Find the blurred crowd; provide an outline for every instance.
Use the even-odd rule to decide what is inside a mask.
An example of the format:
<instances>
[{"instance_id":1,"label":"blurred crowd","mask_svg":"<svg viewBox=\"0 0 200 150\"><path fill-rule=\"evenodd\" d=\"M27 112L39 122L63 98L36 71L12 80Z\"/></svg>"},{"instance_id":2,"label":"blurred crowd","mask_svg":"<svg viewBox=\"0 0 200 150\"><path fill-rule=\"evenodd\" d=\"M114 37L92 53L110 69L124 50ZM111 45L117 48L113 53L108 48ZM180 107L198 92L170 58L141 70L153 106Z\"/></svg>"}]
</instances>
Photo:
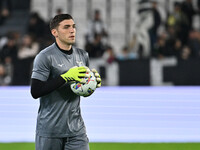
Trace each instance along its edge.
<instances>
[{"instance_id":1,"label":"blurred crowd","mask_svg":"<svg viewBox=\"0 0 200 150\"><path fill-rule=\"evenodd\" d=\"M175 2L174 4L174 8L173 12L169 14L167 19L165 23L165 28L166 30L157 36L155 43L153 43L152 54L152 56L160 58L171 56L175 56L179 59L188 60L186 59L196 58L200 58L200 34L199 30L193 28L193 17L196 15L200 15L200 1L198 0L197 3L197 8L199 8L195 10L192 4L192 0L186 0L181 3L179 2Z\"/></svg>"},{"instance_id":2,"label":"blurred crowd","mask_svg":"<svg viewBox=\"0 0 200 150\"><path fill-rule=\"evenodd\" d=\"M89 54L90 58L100 58L105 60L109 64L116 61L132 60L136 59L153 58L163 59L164 58L173 56L183 60L200 58L200 32L198 29L194 29L192 24L194 15L200 15L200 0L196 1L197 8L193 8L193 0L185 0L181 2L174 2L173 12L167 12L167 18L163 21L160 13L158 10L158 4L155 0L151 2L152 6L149 10L153 15L153 23L152 27L148 29L148 33L150 41L150 52L148 56L144 55L144 48L139 44L137 44L137 35L134 34L131 40L122 47L120 53L116 53L109 41L109 36L108 28L102 19L100 10L95 10L93 17L88 23L87 27L87 31L84 38L85 42L85 46L84 48ZM54 42L49 30L48 23L41 18L38 13L31 13L25 30L25 34L22 34L16 31L12 31L0 37L0 85L28 85L30 81L30 77L33 61L38 52L47 46ZM8 19L11 11L9 7L9 3L0 3L0 26L4 24L5 20ZM159 30L160 26L165 26L161 33ZM56 14L62 13L62 9L58 9Z\"/></svg>"},{"instance_id":3,"label":"blurred crowd","mask_svg":"<svg viewBox=\"0 0 200 150\"><path fill-rule=\"evenodd\" d=\"M1 36L0 41L0 85L29 85L30 83L30 78L32 67L33 61L35 57L39 52L41 50L47 46L53 43L53 39L50 33L48 25L37 13L31 13L24 34L19 33L21 32L15 31L11 31L6 34L6 35Z\"/></svg>"},{"instance_id":4,"label":"blurred crowd","mask_svg":"<svg viewBox=\"0 0 200 150\"><path fill-rule=\"evenodd\" d=\"M174 2L173 11L166 12L167 16L163 22L158 7L159 1L150 1L151 5L147 12L151 12L153 17L153 25L147 30L150 43L150 52L147 53L142 45L138 43L138 39L137 34L133 34L132 39L124 45L121 49L120 53L115 54L111 44L108 43L109 35L108 30L106 26L101 18L101 14L97 9L95 12L94 19L89 22L88 29L86 36L86 42L85 48L89 53L91 58L102 58L106 59L109 64L113 61L120 61L129 59L133 59L156 58L160 59L173 56L183 60L191 59L196 58L200 58L200 33L199 29L193 28L193 22L194 16L198 16L200 19L200 0L195 1L197 8L194 8L193 0L184 0L181 2ZM162 25L162 29L160 32L159 29ZM139 10L141 14L141 12L146 10ZM145 0L142 2L146 2Z\"/></svg>"}]
</instances>

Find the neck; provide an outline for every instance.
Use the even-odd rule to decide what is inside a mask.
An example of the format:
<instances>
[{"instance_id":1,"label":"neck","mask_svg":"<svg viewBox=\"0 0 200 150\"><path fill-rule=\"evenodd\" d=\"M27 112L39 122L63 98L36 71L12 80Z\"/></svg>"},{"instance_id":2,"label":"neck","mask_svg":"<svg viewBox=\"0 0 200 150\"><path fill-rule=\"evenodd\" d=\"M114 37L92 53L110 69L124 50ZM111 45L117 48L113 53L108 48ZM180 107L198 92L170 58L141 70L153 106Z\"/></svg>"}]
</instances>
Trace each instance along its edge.
<instances>
[{"instance_id":1,"label":"neck","mask_svg":"<svg viewBox=\"0 0 200 150\"><path fill-rule=\"evenodd\" d=\"M71 55L73 53L73 49L72 48L69 50L64 50L60 48L56 42L55 43L56 45L59 50L64 53L68 55Z\"/></svg>"},{"instance_id":2,"label":"neck","mask_svg":"<svg viewBox=\"0 0 200 150\"><path fill-rule=\"evenodd\" d=\"M63 50L69 51L72 47L72 44L66 44L61 42L57 40L56 41L56 42L59 48Z\"/></svg>"}]
</instances>

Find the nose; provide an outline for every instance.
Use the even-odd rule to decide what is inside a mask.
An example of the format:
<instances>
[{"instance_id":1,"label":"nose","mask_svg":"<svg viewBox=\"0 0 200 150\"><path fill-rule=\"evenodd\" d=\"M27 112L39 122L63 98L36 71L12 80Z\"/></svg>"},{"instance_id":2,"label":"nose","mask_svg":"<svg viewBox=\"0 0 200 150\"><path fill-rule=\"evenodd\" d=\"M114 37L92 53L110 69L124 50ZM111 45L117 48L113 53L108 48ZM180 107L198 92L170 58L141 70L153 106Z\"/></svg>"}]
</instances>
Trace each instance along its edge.
<instances>
[{"instance_id":1,"label":"nose","mask_svg":"<svg viewBox=\"0 0 200 150\"><path fill-rule=\"evenodd\" d=\"M75 28L71 27L73 28L70 28L70 33L74 33L75 32Z\"/></svg>"}]
</instances>

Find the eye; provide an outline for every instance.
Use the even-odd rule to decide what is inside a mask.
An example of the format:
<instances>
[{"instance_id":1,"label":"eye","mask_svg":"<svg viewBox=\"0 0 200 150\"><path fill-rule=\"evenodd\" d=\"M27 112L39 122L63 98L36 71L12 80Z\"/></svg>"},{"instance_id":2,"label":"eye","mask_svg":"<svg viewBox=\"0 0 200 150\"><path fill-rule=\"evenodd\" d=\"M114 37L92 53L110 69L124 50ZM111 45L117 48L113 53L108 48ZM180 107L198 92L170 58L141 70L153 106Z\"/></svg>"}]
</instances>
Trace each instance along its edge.
<instances>
[{"instance_id":1,"label":"eye","mask_svg":"<svg viewBox=\"0 0 200 150\"><path fill-rule=\"evenodd\" d=\"M74 23L73 28L76 28L76 25Z\"/></svg>"},{"instance_id":2,"label":"eye","mask_svg":"<svg viewBox=\"0 0 200 150\"><path fill-rule=\"evenodd\" d=\"M71 25L66 25L65 24L64 29L68 29L70 26Z\"/></svg>"}]
</instances>

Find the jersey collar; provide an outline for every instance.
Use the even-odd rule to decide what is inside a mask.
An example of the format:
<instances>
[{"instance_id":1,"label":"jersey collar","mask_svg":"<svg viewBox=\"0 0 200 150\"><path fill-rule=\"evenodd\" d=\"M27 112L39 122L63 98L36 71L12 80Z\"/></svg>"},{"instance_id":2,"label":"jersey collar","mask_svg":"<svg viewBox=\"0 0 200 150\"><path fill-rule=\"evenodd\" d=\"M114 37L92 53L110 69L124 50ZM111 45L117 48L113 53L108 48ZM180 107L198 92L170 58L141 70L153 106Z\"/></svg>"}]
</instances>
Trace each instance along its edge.
<instances>
[{"instance_id":1,"label":"jersey collar","mask_svg":"<svg viewBox=\"0 0 200 150\"><path fill-rule=\"evenodd\" d=\"M55 41L55 43L56 47L62 52L68 55L71 55L73 52L73 48L71 46L71 49L69 51L61 49Z\"/></svg>"}]
</instances>

